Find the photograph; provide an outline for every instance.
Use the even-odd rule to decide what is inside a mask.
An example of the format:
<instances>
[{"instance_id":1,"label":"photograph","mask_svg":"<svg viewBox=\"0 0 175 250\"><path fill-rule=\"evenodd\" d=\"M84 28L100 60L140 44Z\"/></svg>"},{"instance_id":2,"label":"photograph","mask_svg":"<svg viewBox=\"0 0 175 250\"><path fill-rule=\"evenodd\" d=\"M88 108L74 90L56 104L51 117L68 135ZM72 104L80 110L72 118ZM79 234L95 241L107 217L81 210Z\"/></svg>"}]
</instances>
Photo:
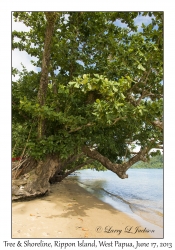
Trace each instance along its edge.
<instances>
[{"instance_id":1,"label":"photograph","mask_svg":"<svg viewBox=\"0 0 175 250\"><path fill-rule=\"evenodd\" d=\"M59 239L78 239L78 247L97 247L95 239L163 239L164 235L164 155L163 151L164 105L164 11L11 11L11 60L12 66L11 75L12 79L11 88L11 132L12 136L11 155L11 239L18 239L56 239L53 246L63 248ZM102 247L120 247L119 241L105 243L101 240L98 244ZM26 240L23 246L28 247L31 243ZM88 244L82 239L92 239ZM138 241L134 247L142 247Z\"/></svg>"}]
</instances>

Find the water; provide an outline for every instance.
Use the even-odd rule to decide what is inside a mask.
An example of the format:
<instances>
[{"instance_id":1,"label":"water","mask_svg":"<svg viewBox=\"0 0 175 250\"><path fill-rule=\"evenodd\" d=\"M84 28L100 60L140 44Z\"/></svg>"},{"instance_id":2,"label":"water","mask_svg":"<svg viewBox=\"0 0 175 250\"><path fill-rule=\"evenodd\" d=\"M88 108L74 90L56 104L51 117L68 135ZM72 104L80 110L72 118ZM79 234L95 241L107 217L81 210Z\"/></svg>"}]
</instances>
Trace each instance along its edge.
<instances>
[{"instance_id":1,"label":"water","mask_svg":"<svg viewBox=\"0 0 175 250\"><path fill-rule=\"evenodd\" d=\"M127 171L129 178L124 180L120 179L117 175L110 171L99 171L87 169L75 172L75 175L68 177L76 179L79 185L87 190L103 201L111 205L115 208L133 217L143 223L144 225L143 221L148 222L159 227L163 227L163 169L131 169Z\"/></svg>"}]
</instances>

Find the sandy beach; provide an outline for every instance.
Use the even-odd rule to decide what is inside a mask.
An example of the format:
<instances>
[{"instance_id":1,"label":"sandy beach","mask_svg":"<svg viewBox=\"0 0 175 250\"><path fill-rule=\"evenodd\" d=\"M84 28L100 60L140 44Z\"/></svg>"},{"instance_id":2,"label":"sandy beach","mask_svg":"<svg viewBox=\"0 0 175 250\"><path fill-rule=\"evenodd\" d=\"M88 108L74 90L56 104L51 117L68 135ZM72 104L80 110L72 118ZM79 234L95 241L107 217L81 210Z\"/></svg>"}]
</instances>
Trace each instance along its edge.
<instances>
[{"instance_id":1,"label":"sandy beach","mask_svg":"<svg viewBox=\"0 0 175 250\"><path fill-rule=\"evenodd\" d=\"M142 226L136 221L124 213L117 210L98 199L77 184L75 180L66 179L59 183L55 184L51 186L51 192L46 196L34 200L22 202L16 202L12 203L12 238L58 238L127 238L156 238L153 228L145 227Z\"/></svg>"}]
</instances>

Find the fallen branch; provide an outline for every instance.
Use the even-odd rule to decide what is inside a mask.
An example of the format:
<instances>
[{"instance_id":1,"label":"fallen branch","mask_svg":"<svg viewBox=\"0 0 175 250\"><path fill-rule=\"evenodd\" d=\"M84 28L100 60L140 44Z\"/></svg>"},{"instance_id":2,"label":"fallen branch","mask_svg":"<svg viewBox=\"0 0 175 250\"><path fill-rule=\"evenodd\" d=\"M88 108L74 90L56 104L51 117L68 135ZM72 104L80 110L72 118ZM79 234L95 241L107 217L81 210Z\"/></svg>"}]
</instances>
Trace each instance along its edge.
<instances>
[{"instance_id":1,"label":"fallen branch","mask_svg":"<svg viewBox=\"0 0 175 250\"><path fill-rule=\"evenodd\" d=\"M12 170L13 171L18 168L18 170L27 159L24 159L21 163L20 160L18 164L17 162L17 166L13 167Z\"/></svg>"},{"instance_id":2,"label":"fallen branch","mask_svg":"<svg viewBox=\"0 0 175 250\"><path fill-rule=\"evenodd\" d=\"M22 153L21 158L19 162L19 163L15 169L16 169L16 173L14 174L14 178L16 178L18 169L19 169L22 164L21 161L22 157L23 158L27 145L27 144L29 140L32 128L32 126L31 126L28 136L25 147L24 148Z\"/></svg>"}]
</instances>

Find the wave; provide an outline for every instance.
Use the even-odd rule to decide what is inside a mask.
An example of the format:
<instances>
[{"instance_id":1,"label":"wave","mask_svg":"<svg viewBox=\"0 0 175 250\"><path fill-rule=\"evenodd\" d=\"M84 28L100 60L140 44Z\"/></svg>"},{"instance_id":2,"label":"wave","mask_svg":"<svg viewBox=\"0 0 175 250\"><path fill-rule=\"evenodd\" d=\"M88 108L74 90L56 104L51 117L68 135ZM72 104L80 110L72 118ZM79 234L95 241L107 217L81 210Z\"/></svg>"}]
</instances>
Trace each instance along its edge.
<instances>
[{"instance_id":1,"label":"wave","mask_svg":"<svg viewBox=\"0 0 175 250\"><path fill-rule=\"evenodd\" d=\"M74 177L80 186L84 188L91 193L96 196L100 199L118 209L126 213L132 215L136 215L144 220L163 228L163 212L162 204L163 206L162 197L158 192L150 192L150 179L146 182L136 178L135 182L129 183L131 182L125 183L120 183L120 179L117 184L114 179L110 172L108 174L97 176L94 175L92 179L91 171L88 175L87 171L85 172L81 172L81 175L78 177ZM159 190L161 189L154 188L154 190ZM139 184L142 183L142 185Z\"/></svg>"},{"instance_id":2,"label":"wave","mask_svg":"<svg viewBox=\"0 0 175 250\"><path fill-rule=\"evenodd\" d=\"M145 220L156 225L160 227L163 227L163 213L155 209L151 208L154 204L155 203L149 200L140 199L130 200L131 201L126 200L122 197L116 194L114 194L108 191L103 188L101 188L104 192L118 199L124 203L128 205L132 212L136 214Z\"/></svg>"},{"instance_id":3,"label":"wave","mask_svg":"<svg viewBox=\"0 0 175 250\"><path fill-rule=\"evenodd\" d=\"M150 200L138 199L137 198L129 201L118 195L108 191L107 190L103 188L98 188L107 194L112 198L116 199L129 206L129 207L132 212L140 217L145 220L160 227L163 227L163 213L155 209L151 208L152 205ZM92 192L93 190L95 194L95 192L90 185L85 184L80 182L82 186L87 187L87 189L91 189Z\"/></svg>"}]
</instances>

